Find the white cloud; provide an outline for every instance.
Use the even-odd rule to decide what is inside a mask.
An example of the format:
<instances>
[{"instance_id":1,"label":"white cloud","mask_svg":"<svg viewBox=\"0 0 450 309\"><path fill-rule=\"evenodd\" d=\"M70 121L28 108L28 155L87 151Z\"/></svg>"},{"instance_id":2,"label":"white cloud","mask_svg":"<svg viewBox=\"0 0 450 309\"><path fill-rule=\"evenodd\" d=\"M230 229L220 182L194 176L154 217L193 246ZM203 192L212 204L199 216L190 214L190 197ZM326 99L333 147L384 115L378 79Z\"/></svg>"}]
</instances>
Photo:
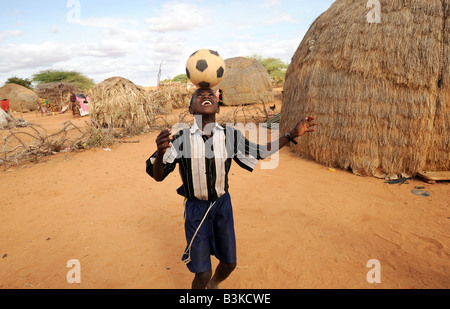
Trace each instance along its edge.
<instances>
[{"instance_id":1,"label":"white cloud","mask_svg":"<svg viewBox=\"0 0 450 309\"><path fill-rule=\"evenodd\" d=\"M291 15L289 13L280 11L276 11L275 13L274 11L272 18L264 23L269 25L273 24L284 23L294 23L292 24L298 23L301 21L295 18Z\"/></svg>"},{"instance_id":2,"label":"white cloud","mask_svg":"<svg viewBox=\"0 0 450 309\"><path fill-rule=\"evenodd\" d=\"M58 33L59 33L59 29L57 25L54 25L50 31L50 32L55 34Z\"/></svg>"},{"instance_id":3,"label":"white cloud","mask_svg":"<svg viewBox=\"0 0 450 309\"><path fill-rule=\"evenodd\" d=\"M175 36L169 36L165 35L163 36L158 36L150 38L147 42L147 46L148 50L171 57L178 56L186 53L187 49L187 44L185 40L179 37Z\"/></svg>"},{"instance_id":4,"label":"white cloud","mask_svg":"<svg viewBox=\"0 0 450 309\"><path fill-rule=\"evenodd\" d=\"M202 8L190 3L173 2L163 3L162 9L158 13L158 17L145 19L145 21L149 26L150 30L157 32L182 31L189 31L198 27L204 27L212 23L212 10L206 8Z\"/></svg>"},{"instance_id":5,"label":"white cloud","mask_svg":"<svg viewBox=\"0 0 450 309\"><path fill-rule=\"evenodd\" d=\"M60 61L65 60L70 58L70 53L64 44L53 42L46 42L42 44L13 44L3 45L0 51L0 59L3 59L0 63L0 71L9 72L17 69L47 66Z\"/></svg>"},{"instance_id":6,"label":"white cloud","mask_svg":"<svg viewBox=\"0 0 450 309\"><path fill-rule=\"evenodd\" d=\"M7 37L15 37L23 35L21 34L23 33L19 30L2 30L4 31L0 31L0 42L1 42Z\"/></svg>"},{"instance_id":7,"label":"white cloud","mask_svg":"<svg viewBox=\"0 0 450 309\"><path fill-rule=\"evenodd\" d=\"M129 45L118 41L103 41L96 43L82 43L72 47L78 50L74 54L75 57L79 56L102 57L108 57L115 58L126 55L129 51Z\"/></svg>"},{"instance_id":8,"label":"white cloud","mask_svg":"<svg viewBox=\"0 0 450 309\"><path fill-rule=\"evenodd\" d=\"M115 26L119 26L121 24L125 22L125 20L120 18L110 18L106 17L108 18L95 18L81 19L81 20L80 24L84 25L89 26L108 28Z\"/></svg>"},{"instance_id":9,"label":"white cloud","mask_svg":"<svg viewBox=\"0 0 450 309\"><path fill-rule=\"evenodd\" d=\"M146 40L147 33L145 31L128 29L121 27L110 27L112 28L107 28L101 29L100 34L104 41L105 40L115 40L125 42L137 42Z\"/></svg>"},{"instance_id":10,"label":"white cloud","mask_svg":"<svg viewBox=\"0 0 450 309\"><path fill-rule=\"evenodd\" d=\"M5 80L12 74L29 77L39 71L46 69L71 70L79 71L99 82L109 77L116 76L122 76L129 79L138 84L147 85L156 84L157 74L160 62L164 60L163 69L163 77L174 76L184 72L185 54L192 52L184 38L175 35L159 34L151 33L150 31L132 30L120 28L102 28L99 32L99 41L91 40L83 42L51 41L40 43L3 44L0 50L0 80Z\"/></svg>"},{"instance_id":11,"label":"white cloud","mask_svg":"<svg viewBox=\"0 0 450 309\"><path fill-rule=\"evenodd\" d=\"M70 23L86 26L102 28L107 28L116 27L120 25L125 23L134 24L134 21L122 19L123 18L116 18L105 17L101 18L89 18L70 21L72 22Z\"/></svg>"},{"instance_id":12,"label":"white cloud","mask_svg":"<svg viewBox=\"0 0 450 309\"><path fill-rule=\"evenodd\" d=\"M281 0L265 0L264 3L263 7L266 8L270 8L275 6L279 6L281 4Z\"/></svg>"},{"instance_id":13,"label":"white cloud","mask_svg":"<svg viewBox=\"0 0 450 309\"><path fill-rule=\"evenodd\" d=\"M230 58L240 56L250 56L255 54L259 55L263 57L271 57L280 59L285 62L290 62L292 57L297 49L302 39L302 36L297 39L273 40L256 41L248 42L240 41L242 42L231 42L223 46L223 54Z\"/></svg>"},{"instance_id":14,"label":"white cloud","mask_svg":"<svg viewBox=\"0 0 450 309\"><path fill-rule=\"evenodd\" d=\"M126 55L137 46L135 43L127 43L120 40L113 40L109 38L101 40L97 42L85 43L80 43L54 42L50 41L39 44L11 44L3 45L0 51L0 71L6 72L26 68L32 70L38 68L55 66L62 62L74 59L79 59L83 57L106 58L117 58Z\"/></svg>"}]
</instances>

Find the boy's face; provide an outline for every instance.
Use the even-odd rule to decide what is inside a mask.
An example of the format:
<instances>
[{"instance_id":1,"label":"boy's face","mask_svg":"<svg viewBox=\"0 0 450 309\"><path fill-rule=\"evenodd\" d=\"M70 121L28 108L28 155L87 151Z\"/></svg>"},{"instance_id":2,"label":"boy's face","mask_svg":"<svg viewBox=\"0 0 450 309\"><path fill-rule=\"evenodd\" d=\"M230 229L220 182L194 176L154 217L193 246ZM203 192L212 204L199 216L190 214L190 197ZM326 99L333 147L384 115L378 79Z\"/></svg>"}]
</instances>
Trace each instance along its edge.
<instances>
[{"instance_id":1,"label":"boy's face","mask_svg":"<svg viewBox=\"0 0 450 309\"><path fill-rule=\"evenodd\" d=\"M216 95L212 89L205 88L205 89L198 89L194 95L192 103L189 109L190 113L196 115L207 115L219 113L220 109Z\"/></svg>"}]
</instances>

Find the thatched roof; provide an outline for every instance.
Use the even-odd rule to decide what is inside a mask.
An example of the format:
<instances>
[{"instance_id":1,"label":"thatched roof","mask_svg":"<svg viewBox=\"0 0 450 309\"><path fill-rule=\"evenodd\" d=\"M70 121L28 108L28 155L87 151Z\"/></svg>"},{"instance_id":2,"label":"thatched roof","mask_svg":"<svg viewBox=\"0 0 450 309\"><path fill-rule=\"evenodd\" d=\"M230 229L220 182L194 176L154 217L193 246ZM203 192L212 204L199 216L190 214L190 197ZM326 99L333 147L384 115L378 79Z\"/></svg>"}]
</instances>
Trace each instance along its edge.
<instances>
[{"instance_id":1,"label":"thatched roof","mask_svg":"<svg viewBox=\"0 0 450 309\"><path fill-rule=\"evenodd\" d=\"M121 77L112 77L99 84L92 89L90 109L91 119L100 126L107 127L112 127L116 128L121 127L129 129L143 127L154 121L154 115L160 113L154 105L150 103L150 96L148 92L142 88L137 86L129 80Z\"/></svg>"},{"instance_id":2,"label":"thatched roof","mask_svg":"<svg viewBox=\"0 0 450 309\"><path fill-rule=\"evenodd\" d=\"M81 91L79 87L73 84L69 83L63 83L57 82L55 83L50 83L40 84L36 87L36 91L39 97L39 98L47 100L51 105L56 107L61 108L68 104L70 100L71 93L79 94Z\"/></svg>"},{"instance_id":3,"label":"thatched roof","mask_svg":"<svg viewBox=\"0 0 450 309\"><path fill-rule=\"evenodd\" d=\"M195 89L188 88L178 83L174 83L172 84L160 84L159 86L152 88L145 88L150 94L150 102L154 105L161 107L165 113L170 114L174 108L176 109L189 107L191 98L195 91Z\"/></svg>"},{"instance_id":4,"label":"thatched roof","mask_svg":"<svg viewBox=\"0 0 450 309\"><path fill-rule=\"evenodd\" d=\"M405 173L413 175L422 170L433 171L450 170L450 106L450 55L449 51L450 25L449 0L398 0L382 1L381 23L369 23L366 17L370 9L366 7L367 1L338 0L313 23L297 50L287 71L283 102L281 126L282 134L290 129L298 120L309 114L316 115L319 125L316 133L305 136L297 146L293 147L295 152L324 164L345 169L350 168L356 173L378 175L388 173Z\"/></svg>"},{"instance_id":5,"label":"thatched roof","mask_svg":"<svg viewBox=\"0 0 450 309\"><path fill-rule=\"evenodd\" d=\"M229 106L258 103L265 102L263 103L273 102L274 98L272 82L269 74L265 68L257 60L243 57L225 59L226 69L226 73L223 79L214 89L221 89L223 92L223 104Z\"/></svg>"},{"instance_id":6,"label":"thatched roof","mask_svg":"<svg viewBox=\"0 0 450 309\"><path fill-rule=\"evenodd\" d=\"M37 105L38 99L38 95L34 91L22 86L15 84L6 84L0 88L0 100L7 99L10 101L9 106L11 112L24 112L33 111L37 110L38 104Z\"/></svg>"}]
</instances>

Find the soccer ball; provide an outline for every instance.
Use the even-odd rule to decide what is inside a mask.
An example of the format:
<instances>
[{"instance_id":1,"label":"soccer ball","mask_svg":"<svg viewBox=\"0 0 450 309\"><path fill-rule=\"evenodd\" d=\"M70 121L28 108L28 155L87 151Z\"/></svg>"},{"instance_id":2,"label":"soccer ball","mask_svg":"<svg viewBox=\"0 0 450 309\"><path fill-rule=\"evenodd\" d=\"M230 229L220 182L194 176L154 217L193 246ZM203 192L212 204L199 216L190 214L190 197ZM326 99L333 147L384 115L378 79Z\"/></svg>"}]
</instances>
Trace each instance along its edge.
<instances>
[{"instance_id":1,"label":"soccer ball","mask_svg":"<svg viewBox=\"0 0 450 309\"><path fill-rule=\"evenodd\" d=\"M186 73L191 82L197 86L201 88L210 88L216 86L221 81L224 76L225 72L225 63L222 57L218 53L218 52L207 49L203 49L198 51L191 55L187 62L186 67Z\"/></svg>"}]
</instances>

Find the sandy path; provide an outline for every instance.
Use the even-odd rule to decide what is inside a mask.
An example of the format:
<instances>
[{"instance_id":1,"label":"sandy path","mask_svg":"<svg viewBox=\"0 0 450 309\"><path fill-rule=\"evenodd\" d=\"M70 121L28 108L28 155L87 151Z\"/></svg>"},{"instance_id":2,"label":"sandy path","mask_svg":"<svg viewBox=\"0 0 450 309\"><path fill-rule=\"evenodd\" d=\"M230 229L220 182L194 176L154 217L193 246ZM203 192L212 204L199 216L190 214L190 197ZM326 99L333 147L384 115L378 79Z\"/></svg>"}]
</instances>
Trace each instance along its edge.
<instances>
[{"instance_id":1,"label":"sandy path","mask_svg":"<svg viewBox=\"0 0 450 309\"><path fill-rule=\"evenodd\" d=\"M251 174L234 164L230 176L230 191L234 208L238 250L238 268L224 284L223 288L450 288L449 250L450 240L450 189L448 181L431 185L418 180L401 185L389 185L378 179L357 177L345 171L330 172L327 167L296 157L286 148L280 152L279 167L264 171L259 167ZM185 246L182 199L174 192L180 185L179 175L175 172L162 183L157 183L145 174L145 161L155 150L155 133L132 138L141 142L134 144L122 144L112 147L110 153L101 149L55 156L35 165L26 165L0 172L0 288L189 288L192 277L180 259ZM80 259L82 284L69 284L65 278L69 270L65 264L72 259ZM366 279L367 271L366 262L377 258L381 264L381 284L369 284ZM431 197L420 197L411 193L415 186L425 186ZM54 121L63 122L64 115Z\"/></svg>"}]
</instances>

